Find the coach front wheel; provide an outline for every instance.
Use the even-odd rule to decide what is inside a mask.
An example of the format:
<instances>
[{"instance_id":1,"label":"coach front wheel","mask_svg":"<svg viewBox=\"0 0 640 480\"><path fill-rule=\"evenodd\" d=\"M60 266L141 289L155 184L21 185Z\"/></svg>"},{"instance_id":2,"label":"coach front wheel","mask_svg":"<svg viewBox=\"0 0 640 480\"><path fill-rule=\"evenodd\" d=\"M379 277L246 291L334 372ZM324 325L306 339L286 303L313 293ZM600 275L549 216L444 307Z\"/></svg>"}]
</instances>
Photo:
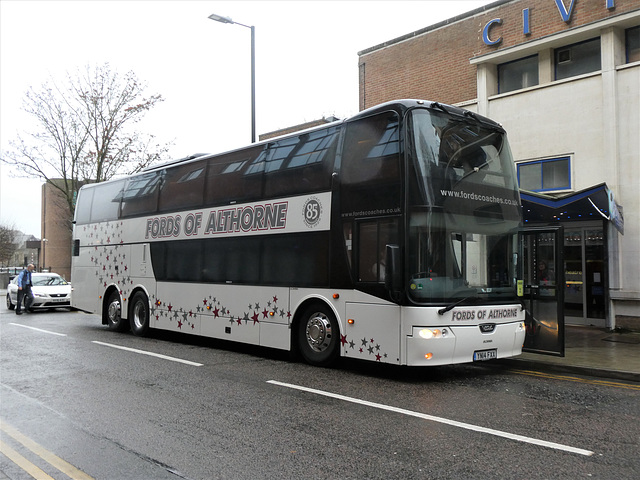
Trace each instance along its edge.
<instances>
[{"instance_id":1,"label":"coach front wheel","mask_svg":"<svg viewBox=\"0 0 640 480\"><path fill-rule=\"evenodd\" d=\"M149 330L149 302L147 296L142 292L137 292L133 297L131 303L130 326L133 333L138 336L146 336Z\"/></svg>"},{"instance_id":2,"label":"coach front wheel","mask_svg":"<svg viewBox=\"0 0 640 480\"><path fill-rule=\"evenodd\" d=\"M308 363L318 366L329 366L335 362L339 355L339 328L335 317L328 307L321 305L312 305L305 312L299 325L297 334L299 351L302 356Z\"/></svg>"}]
</instances>

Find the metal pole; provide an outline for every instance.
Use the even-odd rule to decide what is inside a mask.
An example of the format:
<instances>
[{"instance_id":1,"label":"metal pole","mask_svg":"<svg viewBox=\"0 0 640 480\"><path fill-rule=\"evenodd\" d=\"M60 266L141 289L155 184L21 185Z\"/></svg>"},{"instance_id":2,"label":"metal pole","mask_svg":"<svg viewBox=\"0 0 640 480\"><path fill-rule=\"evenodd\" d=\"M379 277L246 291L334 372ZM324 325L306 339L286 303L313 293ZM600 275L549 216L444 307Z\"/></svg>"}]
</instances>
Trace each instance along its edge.
<instances>
[{"instance_id":1,"label":"metal pole","mask_svg":"<svg viewBox=\"0 0 640 480\"><path fill-rule=\"evenodd\" d=\"M251 142L256 143L256 126L255 103L255 27L246 25L232 20L231 18L222 16L215 14L211 14L208 18L221 23L234 24L249 28L251 31Z\"/></svg>"},{"instance_id":2,"label":"metal pole","mask_svg":"<svg viewBox=\"0 0 640 480\"><path fill-rule=\"evenodd\" d=\"M251 119L252 125L251 127L252 143L256 143L256 129L255 106L255 26L250 26L251 32Z\"/></svg>"}]
</instances>

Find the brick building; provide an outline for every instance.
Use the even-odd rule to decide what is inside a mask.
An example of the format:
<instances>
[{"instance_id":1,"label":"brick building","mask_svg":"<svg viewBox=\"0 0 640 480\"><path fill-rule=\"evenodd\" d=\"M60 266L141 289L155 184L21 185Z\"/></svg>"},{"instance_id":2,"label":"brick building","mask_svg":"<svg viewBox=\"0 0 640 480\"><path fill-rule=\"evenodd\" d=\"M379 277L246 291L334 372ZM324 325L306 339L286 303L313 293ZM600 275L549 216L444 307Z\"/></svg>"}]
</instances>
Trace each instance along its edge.
<instances>
[{"instance_id":1,"label":"brick building","mask_svg":"<svg viewBox=\"0 0 640 480\"><path fill-rule=\"evenodd\" d=\"M640 75L640 0L502 0L359 52L359 103L361 110L396 98L419 98L450 103L487 116L503 124L509 134L520 183L526 225L564 225L564 311L567 323L610 327L623 326L640 327Z\"/></svg>"},{"instance_id":2,"label":"brick building","mask_svg":"<svg viewBox=\"0 0 640 480\"><path fill-rule=\"evenodd\" d=\"M48 183L43 183L42 188L42 206L41 229L42 244L40 253L41 268L57 273L67 280L71 281L71 270L72 218L65 200L57 189Z\"/></svg>"}]
</instances>

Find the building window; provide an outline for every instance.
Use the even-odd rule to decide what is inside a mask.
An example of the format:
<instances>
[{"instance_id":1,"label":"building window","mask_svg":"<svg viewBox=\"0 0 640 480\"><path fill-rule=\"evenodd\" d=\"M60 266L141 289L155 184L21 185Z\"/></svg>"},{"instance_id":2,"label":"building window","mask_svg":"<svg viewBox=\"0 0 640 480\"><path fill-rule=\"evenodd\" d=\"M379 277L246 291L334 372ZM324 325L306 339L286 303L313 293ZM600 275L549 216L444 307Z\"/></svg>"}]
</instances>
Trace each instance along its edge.
<instances>
[{"instance_id":1,"label":"building window","mask_svg":"<svg viewBox=\"0 0 640 480\"><path fill-rule=\"evenodd\" d=\"M533 86L538 85L539 81L538 72L538 56L535 55L521 59L498 65L498 88L500 94Z\"/></svg>"},{"instance_id":2,"label":"building window","mask_svg":"<svg viewBox=\"0 0 640 480\"><path fill-rule=\"evenodd\" d=\"M524 162L517 165L519 185L521 189L536 192L568 189L571 187L570 166L570 157L560 157L530 162Z\"/></svg>"},{"instance_id":3,"label":"building window","mask_svg":"<svg viewBox=\"0 0 640 480\"><path fill-rule=\"evenodd\" d=\"M626 41L626 63L631 63L640 61L640 26L628 29L627 29L625 33Z\"/></svg>"},{"instance_id":4,"label":"building window","mask_svg":"<svg viewBox=\"0 0 640 480\"><path fill-rule=\"evenodd\" d=\"M601 69L601 52L600 38L596 38L587 41L559 48L555 50L555 79L559 80L591 72L597 71Z\"/></svg>"}]
</instances>

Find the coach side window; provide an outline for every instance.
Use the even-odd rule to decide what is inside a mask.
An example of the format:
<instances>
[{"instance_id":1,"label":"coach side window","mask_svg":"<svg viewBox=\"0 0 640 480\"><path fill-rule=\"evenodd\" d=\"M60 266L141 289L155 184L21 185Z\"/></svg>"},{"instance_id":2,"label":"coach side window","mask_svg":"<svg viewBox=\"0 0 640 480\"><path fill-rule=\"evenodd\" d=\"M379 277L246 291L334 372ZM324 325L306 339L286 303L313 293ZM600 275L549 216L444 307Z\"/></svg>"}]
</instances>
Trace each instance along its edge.
<instances>
[{"instance_id":1,"label":"coach side window","mask_svg":"<svg viewBox=\"0 0 640 480\"><path fill-rule=\"evenodd\" d=\"M156 213L158 200L158 193L162 180L163 172L159 171L155 171L133 177L129 179L126 185L122 200L122 216L126 217L140 215L150 215Z\"/></svg>"},{"instance_id":2,"label":"coach side window","mask_svg":"<svg viewBox=\"0 0 640 480\"><path fill-rule=\"evenodd\" d=\"M346 127L344 145L342 149L340 178L341 190L341 209L344 218L377 215L399 211L402 206L402 185L401 168L402 148L399 119L395 112L385 112L381 114L349 122Z\"/></svg>"},{"instance_id":3,"label":"coach side window","mask_svg":"<svg viewBox=\"0 0 640 480\"><path fill-rule=\"evenodd\" d=\"M91 209L94 191L95 191L95 188L87 188L79 191L78 198L76 203L75 216L75 221L77 225L90 223L91 219Z\"/></svg>"},{"instance_id":4,"label":"coach side window","mask_svg":"<svg viewBox=\"0 0 640 480\"><path fill-rule=\"evenodd\" d=\"M208 206L215 205L224 205L234 202L258 200L262 195L262 175L246 175L247 170L253 161L261 157L265 149L265 145L259 145L212 158L208 162L205 180L204 204Z\"/></svg>"},{"instance_id":5,"label":"coach side window","mask_svg":"<svg viewBox=\"0 0 640 480\"><path fill-rule=\"evenodd\" d=\"M159 193L159 212L178 210L201 207L203 200L204 184L206 164L205 160L182 165L167 169L165 177Z\"/></svg>"},{"instance_id":6,"label":"coach side window","mask_svg":"<svg viewBox=\"0 0 640 480\"><path fill-rule=\"evenodd\" d=\"M326 129L322 129L302 134L297 137L280 140L273 143L268 149L267 164L265 169L264 192L266 197L280 197L313 192L325 191L331 189L331 179L335 158L339 127L334 126Z\"/></svg>"},{"instance_id":7,"label":"coach side window","mask_svg":"<svg viewBox=\"0 0 640 480\"><path fill-rule=\"evenodd\" d=\"M94 199L91 208L91 222L97 222L114 220L118 218L120 203L125 181L120 181L107 183L94 187Z\"/></svg>"},{"instance_id":8,"label":"coach side window","mask_svg":"<svg viewBox=\"0 0 640 480\"><path fill-rule=\"evenodd\" d=\"M390 112L372 117L365 118L348 124L342 158L343 184L363 184L375 181L387 181L399 178L399 155L400 151L399 124L397 116L394 112Z\"/></svg>"}]
</instances>

